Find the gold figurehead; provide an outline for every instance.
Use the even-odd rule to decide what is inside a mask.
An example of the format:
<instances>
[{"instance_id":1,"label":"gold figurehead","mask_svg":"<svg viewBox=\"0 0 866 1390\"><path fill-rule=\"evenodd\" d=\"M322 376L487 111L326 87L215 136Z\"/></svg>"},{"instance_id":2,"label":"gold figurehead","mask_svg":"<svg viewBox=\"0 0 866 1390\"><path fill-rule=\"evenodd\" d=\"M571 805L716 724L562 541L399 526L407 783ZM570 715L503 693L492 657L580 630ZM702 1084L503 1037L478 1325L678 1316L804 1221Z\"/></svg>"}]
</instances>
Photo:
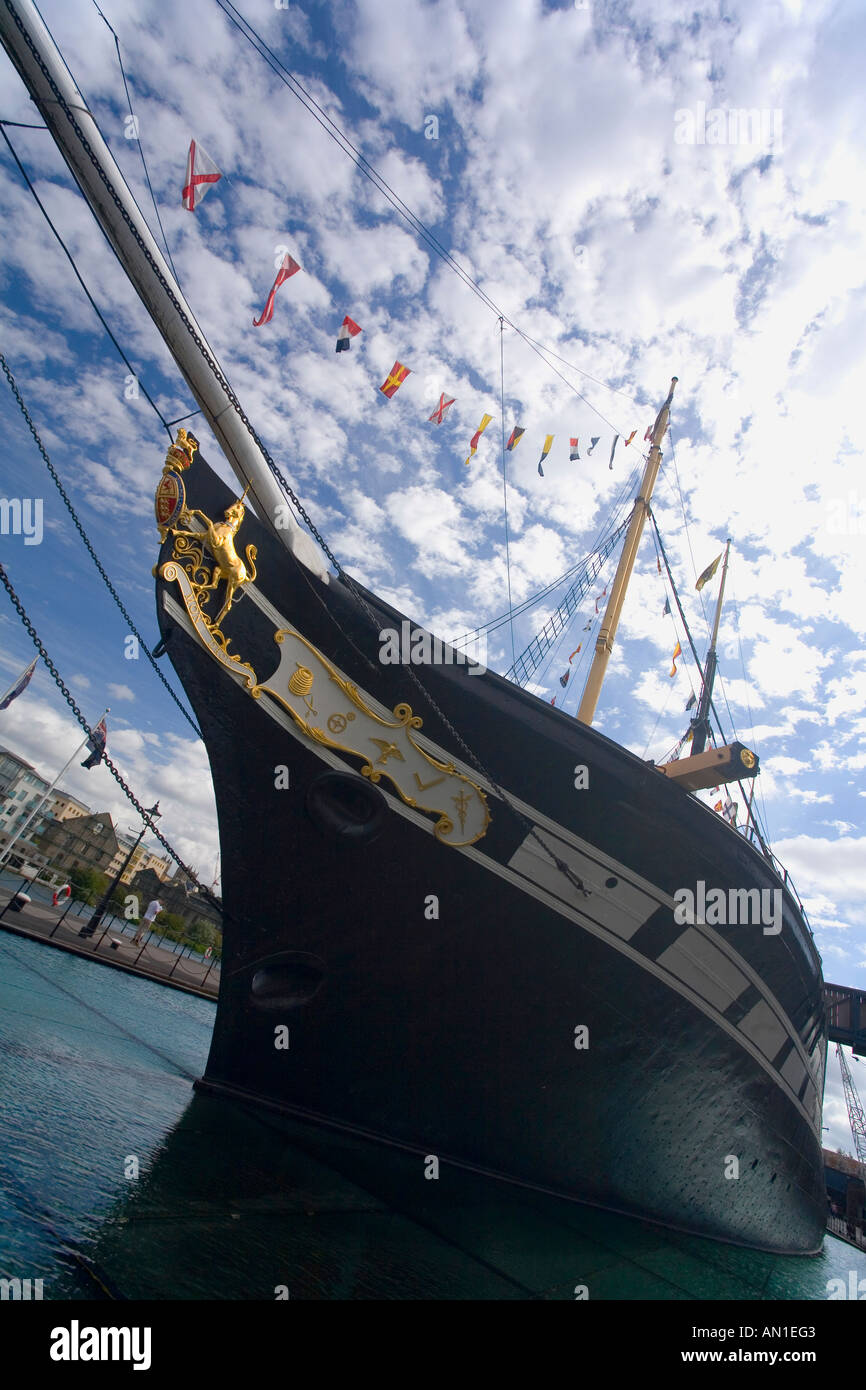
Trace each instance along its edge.
<instances>
[{"instance_id":1,"label":"gold figurehead","mask_svg":"<svg viewBox=\"0 0 866 1390\"><path fill-rule=\"evenodd\" d=\"M200 623L226 648L228 644L219 629L222 621L230 609L237 589L256 578L256 546L248 545L245 563L235 549L235 538L245 514L244 500L249 484L240 498L226 509L223 521L214 522L198 509L188 509L182 475L192 464L198 449L198 442L195 436L181 427L167 453L155 500L156 519L162 542L171 534L175 542L171 565L179 564L188 576L190 593L196 607L196 624ZM224 603L216 618L211 618L202 607L222 580L227 584ZM203 523L204 532L187 529L196 517ZM204 553L207 548L216 562L212 569L205 561Z\"/></svg>"},{"instance_id":2,"label":"gold figurehead","mask_svg":"<svg viewBox=\"0 0 866 1390\"><path fill-rule=\"evenodd\" d=\"M241 498L226 508L223 522L213 522L199 509L185 509L179 519L188 521L197 516L205 525L205 534L173 527L169 528L175 538L204 542L216 561L210 581L198 587L200 594L215 590L222 580L226 580L226 594L222 609L210 625L217 629L231 606L237 589L256 578L255 560L256 548L253 544L247 547L245 564L235 549L235 537L245 514L243 499L246 489Z\"/></svg>"},{"instance_id":3,"label":"gold figurehead","mask_svg":"<svg viewBox=\"0 0 866 1390\"><path fill-rule=\"evenodd\" d=\"M185 471L192 463L198 447L198 441L194 435L182 428L178 429L175 443L169 446L166 457L164 468Z\"/></svg>"},{"instance_id":4,"label":"gold figurehead","mask_svg":"<svg viewBox=\"0 0 866 1390\"><path fill-rule=\"evenodd\" d=\"M251 665L229 651L230 639L219 629L239 588L256 579L256 546L247 545L245 563L235 549L235 539L244 517L246 492L226 509L223 520L215 522L200 510L187 508L181 472L190 466L198 446L195 438L179 430L176 444L169 449L156 497L156 518L162 540L173 537L172 557L157 569L166 584L177 583L188 618L199 641L220 665L241 679L254 700L266 697L282 706L307 741L361 761L360 774L375 784L387 777L403 802L415 811L437 816L432 832L445 845L470 846L485 835L490 819L485 792L444 757L438 758L417 740L423 722L406 703L397 704L390 718L380 711L303 636L289 627L274 631L274 641L281 650L280 662L270 677L260 683ZM223 605L215 619L208 616L204 606L224 579L226 588ZM216 562L212 568L205 558L207 550ZM203 525L204 530L189 529L195 520Z\"/></svg>"}]
</instances>

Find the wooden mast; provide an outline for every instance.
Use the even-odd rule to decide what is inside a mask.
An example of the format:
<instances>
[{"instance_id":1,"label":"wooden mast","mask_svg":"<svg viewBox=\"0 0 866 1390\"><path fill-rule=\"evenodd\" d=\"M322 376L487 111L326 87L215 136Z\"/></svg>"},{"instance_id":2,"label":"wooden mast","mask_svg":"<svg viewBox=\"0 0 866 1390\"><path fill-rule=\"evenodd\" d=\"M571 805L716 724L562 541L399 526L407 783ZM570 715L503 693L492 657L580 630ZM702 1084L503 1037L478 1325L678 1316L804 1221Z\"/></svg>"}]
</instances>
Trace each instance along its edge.
<instances>
[{"instance_id":1,"label":"wooden mast","mask_svg":"<svg viewBox=\"0 0 866 1390\"><path fill-rule=\"evenodd\" d=\"M660 446L668 425L670 408L677 378L673 376L668 396L658 413L652 433L650 449L639 493L637 497L609 599L595 645L595 654L576 717L588 725L592 724L625 597L635 560L662 456Z\"/></svg>"},{"instance_id":2,"label":"wooden mast","mask_svg":"<svg viewBox=\"0 0 866 1390\"><path fill-rule=\"evenodd\" d=\"M716 650L729 559L730 539L727 539L720 588L717 602L712 636L706 660L700 699L692 724L693 734L691 748L691 753L696 756L704 751L709 731L709 713L717 661Z\"/></svg>"},{"instance_id":3,"label":"wooden mast","mask_svg":"<svg viewBox=\"0 0 866 1390\"><path fill-rule=\"evenodd\" d=\"M744 796L742 779L754 779L759 771L759 760L756 754L739 742L706 748L709 731L709 716L716 665L716 652L729 558L731 539L727 539L724 555L724 564L710 645L703 674L700 700L691 724L692 734L691 753L687 756L659 765L659 771L688 791L706 789L712 786L737 781ZM750 797L748 801L748 821L752 822Z\"/></svg>"}]
</instances>

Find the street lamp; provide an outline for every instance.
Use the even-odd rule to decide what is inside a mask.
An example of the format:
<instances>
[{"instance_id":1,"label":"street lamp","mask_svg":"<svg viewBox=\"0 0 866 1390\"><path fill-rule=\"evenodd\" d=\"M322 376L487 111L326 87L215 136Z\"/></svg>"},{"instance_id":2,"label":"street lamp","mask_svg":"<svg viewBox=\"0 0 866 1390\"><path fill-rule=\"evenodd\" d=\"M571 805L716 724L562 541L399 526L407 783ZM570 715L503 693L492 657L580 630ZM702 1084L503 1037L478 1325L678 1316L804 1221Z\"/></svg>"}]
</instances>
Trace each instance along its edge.
<instances>
[{"instance_id":1,"label":"street lamp","mask_svg":"<svg viewBox=\"0 0 866 1390\"><path fill-rule=\"evenodd\" d=\"M139 835L106 891L88 923L78 933L79 937L86 938L93 936L103 917L113 894L124 873L136 852L141 841L148 827L144 823ZM158 809L158 800L152 808L146 808L147 814L153 819L159 819L161 814Z\"/></svg>"}]
</instances>

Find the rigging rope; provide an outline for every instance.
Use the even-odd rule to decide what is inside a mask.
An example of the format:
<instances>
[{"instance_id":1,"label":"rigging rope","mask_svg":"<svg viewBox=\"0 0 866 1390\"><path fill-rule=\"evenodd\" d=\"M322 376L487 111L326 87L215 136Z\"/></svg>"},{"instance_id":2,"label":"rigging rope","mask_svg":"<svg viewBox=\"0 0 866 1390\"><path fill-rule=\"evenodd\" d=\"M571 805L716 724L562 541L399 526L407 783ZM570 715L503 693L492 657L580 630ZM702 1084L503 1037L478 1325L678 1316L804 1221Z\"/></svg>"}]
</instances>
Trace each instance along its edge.
<instances>
[{"instance_id":1,"label":"rigging rope","mask_svg":"<svg viewBox=\"0 0 866 1390\"><path fill-rule=\"evenodd\" d=\"M142 383L138 374L123 350L86 285L62 237L52 221L36 190L9 139L4 130L0 129L3 138L20 172L51 230L63 250L84 293L120 357L135 379L141 392L156 414L172 441L174 437L169 424ZM0 121L0 127L9 123Z\"/></svg>"},{"instance_id":2,"label":"rigging rope","mask_svg":"<svg viewBox=\"0 0 866 1390\"><path fill-rule=\"evenodd\" d=\"M88 537L49 457L17 387L15 380L4 356L0 352L0 365L51 477L55 484L78 532L110 594L147 657L157 676L199 739L203 736L167 680L106 573Z\"/></svg>"},{"instance_id":3,"label":"rigging rope","mask_svg":"<svg viewBox=\"0 0 866 1390\"><path fill-rule=\"evenodd\" d=\"M701 682L706 678L682 607L653 511L650 506L648 512L654 528L660 550L683 625L694 657ZM751 817L758 835L762 851L766 854L770 853L767 842L768 836L765 830L766 822L759 822L754 807L754 797L752 800ZM716 721L719 737L724 745L726 740L714 700L710 699L710 710ZM738 780L737 784L746 803L749 799L744 789L742 781Z\"/></svg>"},{"instance_id":4,"label":"rigging rope","mask_svg":"<svg viewBox=\"0 0 866 1390\"><path fill-rule=\"evenodd\" d=\"M534 353L615 433L623 434L547 360L540 345L514 323L406 204L395 191L280 59L230 0L215 0L219 7L230 21L281 81L301 103L330 137L386 199L412 230L481 301L488 309L517 333ZM572 368L591 380L597 381L577 367Z\"/></svg>"},{"instance_id":5,"label":"rigging rope","mask_svg":"<svg viewBox=\"0 0 866 1390\"><path fill-rule=\"evenodd\" d=\"M94 7L108 28L114 38L118 62L122 78L129 111L133 124L135 141L138 145L146 181L165 248L168 261L176 280L181 283L174 265L166 236L161 219L156 198L152 186L143 148L138 131L138 122L134 114L126 75L121 55L118 35L96 2L93 0Z\"/></svg>"},{"instance_id":6,"label":"rigging rope","mask_svg":"<svg viewBox=\"0 0 866 1390\"><path fill-rule=\"evenodd\" d=\"M301 502L264 445L219 366L205 345L196 327L186 313L99 161L77 119L64 98L26 29L11 0L3 0L27 46L103 185L162 287L184 327L234 410L261 452L262 457L344 583L356 600L375 631L379 631L379 621L351 576L343 569ZM487 771L480 760L426 689L412 666L404 667L406 676L437 715L443 726L472 765L489 784L527 834L537 842L544 853L569 882L585 896L591 896L580 878L541 837L533 823L514 805L506 792ZM73 705L79 719L86 728L79 710ZM12 593L4 572L3 581ZM166 843L158 832L154 832L162 843ZM24 612L16 598L20 613Z\"/></svg>"},{"instance_id":7,"label":"rigging rope","mask_svg":"<svg viewBox=\"0 0 866 1390\"><path fill-rule=\"evenodd\" d=\"M606 519L599 532L592 550L576 564L513 609L513 617L521 616L537 603L547 597L578 573L599 550L605 541L605 534L611 526L615 526L618 535L621 531L623 522L616 522L616 515L620 507L624 494L636 484L637 467L622 484ZM472 630L452 639L450 645L464 644L473 641L483 633L489 634L511 620L511 614L507 612ZM625 519L626 525L630 517L630 513Z\"/></svg>"},{"instance_id":8,"label":"rigging rope","mask_svg":"<svg viewBox=\"0 0 866 1390\"><path fill-rule=\"evenodd\" d=\"M101 758L124 793L150 830L189 880L195 884L202 895L216 910L225 915L221 901L199 882L194 872L180 858L167 839L155 825L149 813L135 795L107 753L103 750ZM10 581L4 566L0 562L0 579L43 661L80 725L92 742L94 736L92 730L58 672Z\"/></svg>"},{"instance_id":9,"label":"rigging rope","mask_svg":"<svg viewBox=\"0 0 866 1390\"><path fill-rule=\"evenodd\" d=\"M584 571L567 592L562 601L541 630L531 641L506 674L506 678L512 679L519 683L528 680L543 660L555 639L563 632L569 620L576 612L580 602L588 594L590 582L599 577L605 561L618 544L620 538L630 523L630 515L613 534L586 561Z\"/></svg>"}]
</instances>

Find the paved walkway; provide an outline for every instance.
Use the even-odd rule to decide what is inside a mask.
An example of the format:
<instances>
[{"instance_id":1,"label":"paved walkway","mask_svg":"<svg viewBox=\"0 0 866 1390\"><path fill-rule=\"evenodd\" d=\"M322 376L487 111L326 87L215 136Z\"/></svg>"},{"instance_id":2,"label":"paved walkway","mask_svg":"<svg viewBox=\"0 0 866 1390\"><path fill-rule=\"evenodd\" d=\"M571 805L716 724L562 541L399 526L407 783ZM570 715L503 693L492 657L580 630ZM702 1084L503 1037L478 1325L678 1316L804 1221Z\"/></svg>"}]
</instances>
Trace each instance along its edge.
<instances>
[{"instance_id":1,"label":"paved walkway","mask_svg":"<svg viewBox=\"0 0 866 1390\"><path fill-rule=\"evenodd\" d=\"M0 928L97 962L136 974L183 991L215 999L219 990L220 965L211 961L201 962L195 957L184 956L158 944L160 938L151 934L142 946L135 946L131 935L121 934L114 924L107 930L105 919L92 938L82 938L77 934L89 920L94 909L88 907L81 916L75 915L76 903L67 912L66 905L57 908L35 900L20 911L6 910L10 897L9 889L0 889Z\"/></svg>"}]
</instances>

